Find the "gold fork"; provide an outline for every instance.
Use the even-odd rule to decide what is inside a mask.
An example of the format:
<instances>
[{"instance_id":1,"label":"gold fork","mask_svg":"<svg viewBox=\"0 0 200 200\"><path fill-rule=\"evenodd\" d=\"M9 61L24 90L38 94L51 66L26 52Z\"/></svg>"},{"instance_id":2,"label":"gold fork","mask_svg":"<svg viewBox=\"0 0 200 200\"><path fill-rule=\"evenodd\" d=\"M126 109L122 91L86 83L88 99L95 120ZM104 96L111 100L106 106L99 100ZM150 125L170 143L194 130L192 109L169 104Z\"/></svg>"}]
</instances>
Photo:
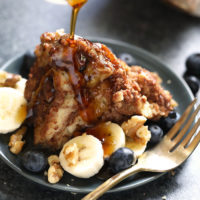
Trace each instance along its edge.
<instances>
[{"instance_id":1,"label":"gold fork","mask_svg":"<svg viewBox=\"0 0 200 200\"><path fill-rule=\"evenodd\" d=\"M167 134L166 134L161 142L151 150L144 152L138 159L138 163L127 169L117 174L110 178L98 187L93 191L81 199L84 200L95 200L101 196L107 191L123 180L130 176L134 174L142 171L155 172L166 172L171 170L177 167L183 163L191 154L197 146L200 141L200 131L195 135L196 132L200 124L200 117L188 134L186 134L192 124L197 116L200 109L200 104L196 109L189 118L190 113L196 102L196 98L187 108L179 120ZM188 119L187 123L184 122Z\"/></svg>"}]
</instances>

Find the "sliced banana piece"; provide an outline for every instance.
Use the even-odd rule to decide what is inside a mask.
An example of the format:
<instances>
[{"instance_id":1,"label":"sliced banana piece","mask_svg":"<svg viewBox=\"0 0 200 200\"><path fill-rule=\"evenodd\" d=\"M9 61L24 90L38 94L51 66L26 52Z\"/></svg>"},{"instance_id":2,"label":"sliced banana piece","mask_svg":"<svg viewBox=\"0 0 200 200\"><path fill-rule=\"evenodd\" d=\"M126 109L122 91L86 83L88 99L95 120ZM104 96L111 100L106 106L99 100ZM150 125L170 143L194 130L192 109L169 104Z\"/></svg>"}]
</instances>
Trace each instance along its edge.
<instances>
[{"instance_id":1,"label":"sliced banana piece","mask_svg":"<svg viewBox=\"0 0 200 200\"><path fill-rule=\"evenodd\" d=\"M143 136L147 138L144 142L143 138L142 141L139 137L138 139L134 138L134 139L130 137L127 136L126 139L126 143L125 147L132 149L134 151L134 155L137 157L138 157L143 154L145 150L150 137L150 132L146 129L142 130L141 128L138 132L142 131L141 132L141 134L145 135Z\"/></svg>"},{"instance_id":2,"label":"sliced banana piece","mask_svg":"<svg viewBox=\"0 0 200 200\"><path fill-rule=\"evenodd\" d=\"M124 147L125 145L125 135L123 130L118 124L110 122L101 123L96 126L95 127L88 130L87 133L88 134L92 135L98 138L102 143L104 151L104 158L108 157L115 151L119 148Z\"/></svg>"},{"instance_id":3,"label":"sliced banana piece","mask_svg":"<svg viewBox=\"0 0 200 200\"><path fill-rule=\"evenodd\" d=\"M12 88L6 87L1 87L0 90L0 133L7 134L5 133L11 132L15 130L20 127L20 126L25 119L27 114L27 103L25 99L23 94L17 90Z\"/></svg>"},{"instance_id":4,"label":"sliced banana piece","mask_svg":"<svg viewBox=\"0 0 200 200\"><path fill-rule=\"evenodd\" d=\"M20 75L11 73L4 71L0 70L0 87L9 87L14 88L18 90L23 94L24 94L24 91L26 84L27 79L21 77Z\"/></svg>"},{"instance_id":5,"label":"sliced banana piece","mask_svg":"<svg viewBox=\"0 0 200 200\"><path fill-rule=\"evenodd\" d=\"M103 154L103 150L101 142L96 138L94 136L90 135L83 134L82 136L78 136L72 139L65 144L62 149L59 156L60 163L63 169L69 173L77 177L84 178L88 178L93 176L99 172L99 171L102 167L104 163Z\"/></svg>"},{"instance_id":6,"label":"sliced banana piece","mask_svg":"<svg viewBox=\"0 0 200 200\"><path fill-rule=\"evenodd\" d=\"M126 147L132 149L134 152L136 157L138 157L145 151L147 144L151 137L151 134L149 130L148 131L148 126L144 126L145 121L146 123L146 118L142 116L134 115L136 116L133 116L128 120L121 125L126 135Z\"/></svg>"}]
</instances>

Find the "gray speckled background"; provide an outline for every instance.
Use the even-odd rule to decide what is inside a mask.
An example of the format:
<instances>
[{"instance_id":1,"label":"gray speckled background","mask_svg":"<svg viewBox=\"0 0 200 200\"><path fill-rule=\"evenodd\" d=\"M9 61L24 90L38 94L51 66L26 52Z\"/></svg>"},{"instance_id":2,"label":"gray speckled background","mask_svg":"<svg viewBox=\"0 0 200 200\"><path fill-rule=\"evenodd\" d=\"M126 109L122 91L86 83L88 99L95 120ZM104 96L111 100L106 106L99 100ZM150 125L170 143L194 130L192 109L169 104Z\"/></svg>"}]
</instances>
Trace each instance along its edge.
<instances>
[{"instance_id":1,"label":"gray speckled background","mask_svg":"<svg viewBox=\"0 0 200 200\"><path fill-rule=\"evenodd\" d=\"M186 57L192 53L200 51L200 19L188 16L176 10L165 5L158 0L90 0L80 12L78 21L76 34L86 37L92 36L110 38L127 42L143 48L154 54L165 63L181 77L184 70L184 65ZM71 10L69 6L65 6L50 4L42 0L0 0L0 65L17 54L28 49L33 49L39 42L40 34L46 31L54 31L63 27L68 33L69 29L70 16ZM153 182L141 187L131 190L114 194L106 195L100 199L109 200L111 199L118 200L124 199L129 200L161 200L164 195L166 195L167 200L189 200L187 199L195 200L199 199L200 193L199 185L200 175L200 146L185 164L176 170L174 176L168 174ZM0 199L3 200L28 200L63 200L81 199L81 195L77 195L58 191L53 191L35 184L19 175L0 160Z\"/></svg>"}]
</instances>

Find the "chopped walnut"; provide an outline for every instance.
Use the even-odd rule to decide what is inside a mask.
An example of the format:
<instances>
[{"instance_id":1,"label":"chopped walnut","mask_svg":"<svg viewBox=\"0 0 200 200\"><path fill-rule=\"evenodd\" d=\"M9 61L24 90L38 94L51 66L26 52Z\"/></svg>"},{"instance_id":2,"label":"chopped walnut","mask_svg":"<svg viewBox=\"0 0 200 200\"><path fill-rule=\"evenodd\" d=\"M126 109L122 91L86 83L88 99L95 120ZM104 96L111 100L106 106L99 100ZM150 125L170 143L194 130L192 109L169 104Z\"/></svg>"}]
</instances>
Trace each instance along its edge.
<instances>
[{"instance_id":1,"label":"chopped walnut","mask_svg":"<svg viewBox=\"0 0 200 200\"><path fill-rule=\"evenodd\" d=\"M61 38L59 37L65 34L64 31L64 29L58 29L57 31L56 29L55 35L55 39L59 40L57 39Z\"/></svg>"},{"instance_id":2,"label":"chopped walnut","mask_svg":"<svg viewBox=\"0 0 200 200\"><path fill-rule=\"evenodd\" d=\"M145 121L146 123L146 119L144 116L140 116L134 115L136 116L133 116L128 120L124 122L123 123L121 126L125 133L127 137L126 138L126 142L125 146L133 150L136 157L138 157L142 155L146 148L147 143L150 139L151 135L150 131L148 130L148 126L144 126Z\"/></svg>"},{"instance_id":3,"label":"chopped walnut","mask_svg":"<svg viewBox=\"0 0 200 200\"><path fill-rule=\"evenodd\" d=\"M145 121L146 123L146 118L144 116L140 116L137 115L133 116L128 120L125 122L123 122L121 126L127 136L131 137L134 140L139 142L137 143L143 144L145 145L150 139L151 135L149 129L148 131L148 126L144 126Z\"/></svg>"},{"instance_id":4,"label":"chopped walnut","mask_svg":"<svg viewBox=\"0 0 200 200\"><path fill-rule=\"evenodd\" d=\"M57 155L52 155L48 157L48 162L50 166L54 164L55 163L59 164L60 163L59 159Z\"/></svg>"},{"instance_id":5,"label":"chopped walnut","mask_svg":"<svg viewBox=\"0 0 200 200\"><path fill-rule=\"evenodd\" d=\"M54 163L48 170L48 182L52 183L53 184L59 182L63 175L63 170L60 165L61 164Z\"/></svg>"},{"instance_id":6,"label":"chopped walnut","mask_svg":"<svg viewBox=\"0 0 200 200\"><path fill-rule=\"evenodd\" d=\"M20 82L21 77L20 75L12 74L4 71L0 71L0 87L10 87L15 88L16 86L16 84L19 80Z\"/></svg>"},{"instance_id":7,"label":"chopped walnut","mask_svg":"<svg viewBox=\"0 0 200 200\"><path fill-rule=\"evenodd\" d=\"M123 122L121 126L127 136L132 137L134 137L135 136L138 129L142 126L143 126L146 121L146 118L142 116L134 115L136 116L133 116L128 120L124 122Z\"/></svg>"},{"instance_id":8,"label":"chopped walnut","mask_svg":"<svg viewBox=\"0 0 200 200\"><path fill-rule=\"evenodd\" d=\"M26 126L22 126L18 131L17 129L17 132L12 135L11 134L10 140L8 146L10 147L10 151L14 154L19 154L21 151L25 143L25 141L22 141L22 139L25 134L27 130L27 127Z\"/></svg>"},{"instance_id":9,"label":"chopped walnut","mask_svg":"<svg viewBox=\"0 0 200 200\"><path fill-rule=\"evenodd\" d=\"M124 100L123 91L119 91L113 94L113 102L115 103L120 102Z\"/></svg>"},{"instance_id":10,"label":"chopped walnut","mask_svg":"<svg viewBox=\"0 0 200 200\"><path fill-rule=\"evenodd\" d=\"M48 162L50 166L48 170L48 174L47 172L48 178L48 182L54 184L58 182L59 182L59 181L62 177L64 172L63 171L62 167L60 165L59 159L57 155L52 155L48 157Z\"/></svg>"},{"instance_id":11,"label":"chopped walnut","mask_svg":"<svg viewBox=\"0 0 200 200\"><path fill-rule=\"evenodd\" d=\"M136 132L136 136L142 140L140 141L144 143L142 144L146 144L150 139L151 135L149 129L148 131L148 126L141 126Z\"/></svg>"},{"instance_id":12,"label":"chopped walnut","mask_svg":"<svg viewBox=\"0 0 200 200\"><path fill-rule=\"evenodd\" d=\"M74 144L71 144L65 147L63 153L65 156L65 157L69 164L69 165L73 166L71 165L76 165L78 161L79 157L79 153L78 148L76 143L72 143Z\"/></svg>"}]
</instances>

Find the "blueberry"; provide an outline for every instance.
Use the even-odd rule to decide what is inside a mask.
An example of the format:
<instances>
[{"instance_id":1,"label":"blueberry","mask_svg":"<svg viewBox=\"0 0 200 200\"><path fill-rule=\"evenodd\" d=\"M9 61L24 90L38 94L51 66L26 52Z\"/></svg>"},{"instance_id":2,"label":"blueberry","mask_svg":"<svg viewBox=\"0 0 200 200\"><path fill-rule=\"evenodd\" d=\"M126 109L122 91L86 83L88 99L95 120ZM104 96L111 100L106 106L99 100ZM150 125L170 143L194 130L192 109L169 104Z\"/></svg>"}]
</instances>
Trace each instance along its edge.
<instances>
[{"instance_id":1,"label":"blueberry","mask_svg":"<svg viewBox=\"0 0 200 200\"><path fill-rule=\"evenodd\" d=\"M185 76L185 80L192 91L193 94L196 95L199 89L199 80L194 76Z\"/></svg>"},{"instance_id":2,"label":"blueberry","mask_svg":"<svg viewBox=\"0 0 200 200\"><path fill-rule=\"evenodd\" d=\"M119 58L125 62L129 65L135 65L136 63L136 62L135 58L131 57L133 56L127 53L121 53L120 55L119 53Z\"/></svg>"},{"instance_id":3,"label":"blueberry","mask_svg":"<svg viewBox=\"0 0 200 200\"><path fill-rule=\"evenodd\" d=\"M114 152L110 157L108 161L109 166L111 170L113 173L117 173L125 169L130 167L132 165L135 158L134 159L134 154L132 150L128 148L120 148Z\"/></svg>"},{"instance_id":4,"label":"blueberry","mask_svg":"<svg viewBox=\"0 0 200 200\"><path fill-rule=\"evenodd\" d=\"M30 69L33 65L35 61L36 58L33 52L29 51L27 51L24 56L24 57L21 70L20 69L20 73L23 77L28 78L28 76Z\"/></svg>"},{"instance_id":5,"label":"blueberry","mask_svg":"<svg viewBox=\"0 0 200 200\"><path fill-rule=\"evenodd\" d=\"M164 131L165 133L168 132L179 119L180 117L179 113L178 113L175 111L171 111L168 116L169 117L163 118L161 118L160 123L161 127Z\"/></svg>"},{"instance_id":6,"label":"blueberry","mask_svg":"<svg viewBox=\"0 0 200 200\"><path fill-rule=\"evenodd\" d=\"M155 124L150 124L148 127L149 131L151 132L151 136L150 143L155 144L161 141L161 140L163 136L163 131L161 127L159 125Z\"/></svg>"},{"instance_id":7,"label":"blueberry","mask_svg":"<svg viewBox=\"0 0 200 200\"><path fill-rule=\"evenodd\" d=\"M186 63L187 70L191 73L190 74L198 76L200 75L200 53L195 53L197 54L193 54L187 58Z\"/></svg>"},{"instance_id":8,"label":"blueberry","mask_svg":"<svg viewBox=\"0 0 200 200\"><path fill-rule=\"evenodd\" d=\"M44 170L47 165L47 160L44 154L41 152L34 150L30 150L28 151L27 151L23 154L22 159L22 164L26 170L27 169L28 171L35 172L40 172Z\"/></svg>"},{"instance_id":9,"label":"blueberry","mask_svg":"<svg viewBox=\"0 0 200 200\"><path fill-rule=\"evenodd\" d=\"M189 72L191 71L186 70L183 75L183 77L184 79L189 76L194 76Z\"/></svg>"}]
</instances>

